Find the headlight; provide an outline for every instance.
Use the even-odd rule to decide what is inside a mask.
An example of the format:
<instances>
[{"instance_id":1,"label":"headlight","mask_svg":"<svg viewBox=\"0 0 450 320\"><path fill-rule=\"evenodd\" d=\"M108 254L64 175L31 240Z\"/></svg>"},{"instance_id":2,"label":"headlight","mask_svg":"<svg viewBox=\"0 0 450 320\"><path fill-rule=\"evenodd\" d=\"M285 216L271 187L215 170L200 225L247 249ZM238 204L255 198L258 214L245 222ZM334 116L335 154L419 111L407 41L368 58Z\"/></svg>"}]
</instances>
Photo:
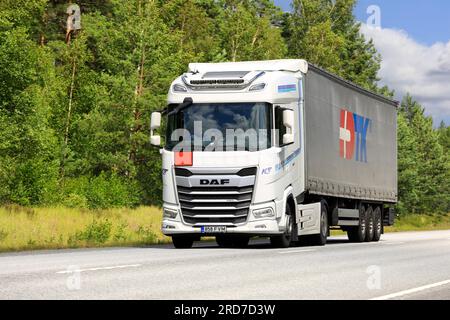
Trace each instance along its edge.
<instances>
[{"instance_id":1,"label":"headlight","mask_svg":"<svg viewBox=\"0 0 450 320\"><path fill-rule=\"evenodd\" d=\"M273 217L275 216L274 211L272 208L262 208L264 209L259 209L253 210L253 214L255 217L256 218L264 218Z\"/></svg>"},{"instance_id":2,"label":"headlight","mask_svg":"<svg viewBox=\"0 0 450 320\"><path fill-rule=\"evenodd\" d=\"M174 84L176 85L173 85L173 91L176 92L187 92L187 88L182 85L178 84Z\"/></svg>"},{"instance_id":3,"label":"headlight","mask_svg":"<svg viewBox=\"0 0 450 320\"><path fill-rule=\"evenodd\" d=\"M172 210L165 208L163 210L163 216L164 218L168 218L172 219L176 218L176 217L178 213L176 210Z\"/></svg>"},{"instance_id":4,"label":"headlight","mask_svg":"<svg viewBox=\"0 0 450 320\"><path fill-rule=\"evenodd\" d=\"M255 85L254 85L249 88L249 91L259 91L263 90L266 86L266 84L264 83L260 83Z\"/></svg>"}]
</instances>

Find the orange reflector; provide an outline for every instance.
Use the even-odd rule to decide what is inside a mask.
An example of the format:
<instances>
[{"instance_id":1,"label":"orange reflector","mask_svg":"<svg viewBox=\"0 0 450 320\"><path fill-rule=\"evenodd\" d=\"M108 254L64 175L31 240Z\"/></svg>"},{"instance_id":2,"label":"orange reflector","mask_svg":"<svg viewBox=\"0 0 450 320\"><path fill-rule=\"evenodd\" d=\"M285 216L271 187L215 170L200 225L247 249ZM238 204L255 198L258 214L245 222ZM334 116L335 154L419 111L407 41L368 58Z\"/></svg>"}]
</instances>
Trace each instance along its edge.
<instances>
[{"instance_id":1,"label":"orange reflector","mask_svg":"<svg viewBox=\"0 0 450 320\"><path fill-rule=\"evenodd\" d=\"M193 152L178 151L180 152L175 152L175 166L192 166L193 164Z\"/></svg>"}]
</instances>

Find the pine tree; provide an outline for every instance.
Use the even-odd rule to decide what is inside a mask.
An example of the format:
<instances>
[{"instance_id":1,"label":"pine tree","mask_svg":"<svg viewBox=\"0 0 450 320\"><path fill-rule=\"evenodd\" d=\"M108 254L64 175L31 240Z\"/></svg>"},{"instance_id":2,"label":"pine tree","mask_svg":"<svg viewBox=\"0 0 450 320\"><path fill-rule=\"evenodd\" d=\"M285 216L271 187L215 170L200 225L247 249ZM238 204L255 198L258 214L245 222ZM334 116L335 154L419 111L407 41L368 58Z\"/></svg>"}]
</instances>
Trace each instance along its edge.
<instances>
[{"instance_id":1,"label":"pine tree","mask_svg":"<svg viewBox=\"0 0 450 320\"><path fill-rule=\"evenodd\" d=\"M447 176L448 168L448 160L445 155L442 147L439 143L439 137L437 132L433 127L433 121L431 117L425 116L423 107L408 94L404 97L400 111L404 116L416 141L416 154L417 182L416 186L419 198L419 200L415 207L420 213L435 212L443 212L448 208L449 198L448 193L441 192L448 189L448 180Z\"/></svg>"}]
</instances>

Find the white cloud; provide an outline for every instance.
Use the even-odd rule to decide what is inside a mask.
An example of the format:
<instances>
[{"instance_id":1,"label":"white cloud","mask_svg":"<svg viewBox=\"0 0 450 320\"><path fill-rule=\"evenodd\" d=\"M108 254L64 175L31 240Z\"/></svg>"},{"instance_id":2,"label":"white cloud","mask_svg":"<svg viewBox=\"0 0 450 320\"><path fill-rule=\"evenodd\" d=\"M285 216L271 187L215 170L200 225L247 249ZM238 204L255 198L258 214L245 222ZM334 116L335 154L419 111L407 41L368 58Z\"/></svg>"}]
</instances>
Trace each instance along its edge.
<instances>
[{"instance_id":1,"label":"white cloud","mask_svg":"<svg viewBox=\"0 0 450 320\"><path fill-rule=\"evenodd\" d=\"M361 29L362 34L368 39L372 38L377 49L383 59L380 72L381 83L387 85L396 91L396 98L401 99L402 96L408 92L426 108L426 113L433 116L438 125L441 120L443 120L450 125L450 41L447 43L438 43L428 46L418 43L403 30L375 28L362 24Z\"/></svg>"}]
</instances>

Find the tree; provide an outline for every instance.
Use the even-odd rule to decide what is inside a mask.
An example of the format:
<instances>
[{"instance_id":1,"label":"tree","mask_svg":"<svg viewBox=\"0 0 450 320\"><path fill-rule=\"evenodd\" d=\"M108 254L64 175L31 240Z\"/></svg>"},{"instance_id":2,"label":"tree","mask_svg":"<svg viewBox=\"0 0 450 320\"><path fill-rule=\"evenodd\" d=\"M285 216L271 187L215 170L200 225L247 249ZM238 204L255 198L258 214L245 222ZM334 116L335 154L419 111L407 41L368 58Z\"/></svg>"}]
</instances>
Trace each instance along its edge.
<instances>
[{"instance_id":1,"label":"tree","mask_svg":"<svg viewBox=\"0 0 450 320\"><path fill-rule=\"evenodd\" d=\"M33 205L45 202L50 192L56 188L57 172L56 142L52 130L49 125L50 113L49 103L53 97L51 86L53 75L51 71L51 57L48 51L37 46L29 37L29 30L24 27L14 27L12 23L7 30L0 31L0 130L0 193L0 202L13 202L25 205Z\"/></svg>"},{"instance_id":2,"label":"tree","mask_svg":"<svg viewBox=\"0 0 450 320\"><path fill-rule=\"evenodd\" d=\"M356 0L293 0L293 12L285 17L284 35L288 44L289 56L295 58L303 58L344 78L371 90L377 90L378 73L381 59L371 41L366 41L364 37L360 32L360 25L353 16L353 10Z\"/></svg>"},{"instance_id":3,"label":"tree","mask_svg":"<svg viewBox=\"0 0 450 320\"><path fill-rule=\"evenodd\" d=\"M423 107L408 94L404 98L400 109L400 113L407 123L415 140L415 165L417 169L417 177L414 190L417 190L418 200L414 207L419 213L436 212L443 212L447 210L450 200L448 190L449 183L448 176L448 159L445 155L442 147L439 143L439 137L437 131L433 129L433 122L431 117L425 116ZM411 192L417 192L412 190Z\"/></svg>"},{"instance_id":4,"label":"tree","mask_svg":"<svg viewBox=\"0 0 450 320\"><path fill-rule=\"evenodd\" d=\"M403 214L415 213L420 203L420 195L418 177L418 164L419 160L417 156L417 140L406 118L404 113L400 112L398 116L398 126L397 130L398 148L398 193L399 201L397 207L400 213Z\"/></svg>"},{"instance_id":5,"label":"tree","mask_svg":"<svg viewBox=\"0 0 450 320\"><path fill-rule=\"evenodd\" d=\"M285 55L286 49L284 42L281 35L281 30L272 24L272 20L279 14L272 5L271 7L268 1L245 1L227 0L223 2L223 8L219 16L219 28L221 36L222 44L226 51L228 59L232 61L238 61L281 58Z\"/></svg>"}]
</instances>

